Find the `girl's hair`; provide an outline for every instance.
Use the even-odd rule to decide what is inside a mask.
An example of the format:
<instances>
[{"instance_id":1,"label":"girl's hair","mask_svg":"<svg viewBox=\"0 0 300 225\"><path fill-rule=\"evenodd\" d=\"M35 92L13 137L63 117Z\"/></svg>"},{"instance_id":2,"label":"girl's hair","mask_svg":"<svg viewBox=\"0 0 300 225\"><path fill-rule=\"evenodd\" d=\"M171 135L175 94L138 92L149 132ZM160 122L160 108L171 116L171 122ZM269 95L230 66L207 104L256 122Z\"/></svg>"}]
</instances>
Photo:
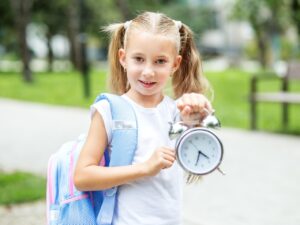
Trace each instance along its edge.
<instances>
[{"instance_id":1,"label":"girl's hair","mask_svg":"<svg viewBox=\"0 0 300 225\"><path fill-rule=\"evenodd\" d=\"M127 80L126 72L121 65L119 61L118 50L121 48L126 48L132 30L150 32L154 34L160 34L169 37L174 40L179 54L182 56L182 61L180 66L172 77L172 81L173 91L176 99L182 95L182 94L191 92L204 93L208 87L208 83L203 74L200 56L193 38L193 33L188 26L178 21L174 21L165 15L160 13L146 12L139 15L134 19L125 23L112 24L106 27L105 31L109 32L111 35L108 57L110 65L110 77L109 84L112 91L118 94L123 94L128 91L130 87Z\"/></svg>"}]
</instances>

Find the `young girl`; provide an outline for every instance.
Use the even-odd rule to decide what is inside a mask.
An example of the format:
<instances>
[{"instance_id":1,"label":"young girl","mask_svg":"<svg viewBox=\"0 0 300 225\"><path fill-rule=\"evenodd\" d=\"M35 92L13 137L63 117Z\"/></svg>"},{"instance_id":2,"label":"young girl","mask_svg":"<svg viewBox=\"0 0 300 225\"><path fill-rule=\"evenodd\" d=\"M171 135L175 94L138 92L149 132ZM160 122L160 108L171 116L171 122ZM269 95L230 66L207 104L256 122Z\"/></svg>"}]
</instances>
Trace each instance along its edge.
<instances>
[{"instance_id":1,"label":"young girl","mask_svg":"<svg viewBox=\"0 0 300 225\"><path fill-rule=\"evenodd\" d=\"M207 111L212 111L210 103L202 94L205 90L206 81L201 72L201 62L193 38L191 30L184 24L179 21L175 21L160 13L145 12L128 22L108 26L106 30L111 32L111 40L109 52L111 86L114 92L120 95L133 106L138 122L138 143L132 165L117 167L102 167L98 166L104 151L111 141L112 123L109 103L104 100L92 105L92 120L87 139L78 161L75 172L75 184L78 189L86 191L95 190L101 190L120 185L118 190L117 209L113 219L113 225L142 225L146 224L165 225L178 225L181 221L180 213L183 178L182 169L176 164L175 157L174 142L169 139L168 134L169 126L168 122L172 122L179 112L182 120L191 120L203 118ZM163 91L170 77L172 81L172 85L176 101L164 95Z\"/></svg>"}]
</instances>

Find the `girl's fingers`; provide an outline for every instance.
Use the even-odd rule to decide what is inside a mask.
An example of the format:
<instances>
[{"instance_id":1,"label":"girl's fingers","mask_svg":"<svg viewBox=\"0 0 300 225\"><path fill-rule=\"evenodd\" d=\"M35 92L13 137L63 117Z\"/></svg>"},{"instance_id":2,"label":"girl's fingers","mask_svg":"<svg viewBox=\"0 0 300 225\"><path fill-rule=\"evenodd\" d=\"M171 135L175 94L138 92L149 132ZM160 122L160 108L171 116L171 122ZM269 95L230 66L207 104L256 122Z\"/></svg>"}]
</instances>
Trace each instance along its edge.
<instances>
[{"instance_id":1,"label":"girl's fingers","mask_svg":"<svg viewBox=\"0 0 300 225\"><path fill-rule=\"evenodd\" d=\"M163 148L162 152L167 155L174 157L175 157L176 154L174 149L169 148L167 147L163 147Z\"/></svg>"},{"instance_id":2,"label":"girl's fingers","mask_svg":"<svg viewBox=\"0 0 300 225\"><path fill-rule=\"evenodd\" d=\"M177 102L177 107L181 112L184 106L185 106L182 100L180 98Z\"/></svg>"},{"instance_id":3,"label":"girl's fingers","mask_svg":"<svg viewBox=\"0 0 300 225\"><path fill-rule=\"evenodd\" d=\"M187 105L185 106L184 107L182 111L181 111L183 115L187 115L191 113L193 110L191 106Z\"/></svg>"},{"instance_id":4,"label":"girl's fingers","mask_svg":"<svg viewBox=\"0 0 300 225\"><path fill-rule=\"evenodd\" d=\"M168 155L164 155L163 159L164 157L164 162L167 163L173 163L176 159L177 158Z\"/></svg>"},{"instance_id":5,"label":"girl's fingers","mask_svg":"<svg viewBox=\"0 0 300 225\"><path fill-rule=\"evenodd\" d=\"M173 164L173 161L172 163L170 162L166 162L163 168L164 169L170 168Z\"/></svg>"},{"instance_id":6,"label":"girl's fingers","mask_svg":"<svg viewBox=\"0 0 300 225\"><path fill-rule=\"evenodd\" d=\"M174 149L167 148L163 148L162 153L162 157L166 160L171 161L172 163L174 162L176 158L176 154Z\"/></svg>"},{"instance_id":7,"label":"girl's fingers","mask_svg":"<svg viewBox=\"0 0 300 225\"><path fill-rule=\"evenodd\" d=\"M208 114L213 112L213 110L211 104L205 96L201 94L192 93L190 94L185 94L178 100L177 105L177 106L180 111L182 115L186 116L191 113L200 113L201 117L205 117Z\"/></svg>"}]
</instances>

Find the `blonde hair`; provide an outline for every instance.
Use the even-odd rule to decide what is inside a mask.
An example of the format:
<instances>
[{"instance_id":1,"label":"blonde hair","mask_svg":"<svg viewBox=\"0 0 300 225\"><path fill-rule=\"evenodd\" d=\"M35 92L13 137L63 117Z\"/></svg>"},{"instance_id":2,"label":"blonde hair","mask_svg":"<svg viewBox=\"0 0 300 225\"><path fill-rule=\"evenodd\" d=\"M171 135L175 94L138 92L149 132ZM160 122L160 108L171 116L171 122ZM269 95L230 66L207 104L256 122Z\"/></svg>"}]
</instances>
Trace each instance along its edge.
<instances>
[{"instance_id":1,"label":"blonde hair","mask_svg":"<svg viewBox=\"0 0 300 225\"><path fill-rule=\"evenodd\" d=\"M121 48L126 48L132 30L136 30L150 32L154 34L161 34L169 37L174 40L179 54L182 56L182 61L180 66L176 72L172 75L172 85L175 98L179 97L185 93L195 92L200 93L204 93L208 87L208 83L203 75L200 56L193 38L193 33L188 26L178 21L174 21L162 13L144 12L132 20L125 23L119 23L110 25L105 28L105 31L109 32L111 35L108 57L110 66L110 76L109 85L113 93L120 94L120 95L126 93L130 87L128 83L127 77L125 72L119 61L118 50Z\"/></svg>"}]
</instances>

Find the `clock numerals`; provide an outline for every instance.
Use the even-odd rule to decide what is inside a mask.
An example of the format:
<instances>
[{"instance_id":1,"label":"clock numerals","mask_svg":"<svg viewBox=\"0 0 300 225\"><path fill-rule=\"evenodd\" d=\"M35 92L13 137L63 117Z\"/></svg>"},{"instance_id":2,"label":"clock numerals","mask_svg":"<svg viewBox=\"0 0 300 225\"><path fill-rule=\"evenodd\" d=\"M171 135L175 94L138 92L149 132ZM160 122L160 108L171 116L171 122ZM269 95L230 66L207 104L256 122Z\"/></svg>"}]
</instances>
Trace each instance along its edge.
<instances>
[{"instance_id":1,"label":"clock numerals","mask_svg":"<svg viewBox=\"0 0 300 225\"><path fill-rule=\"evenodd\" d=\"M220 161L218 160L222 158L222 148L218 144L218 140L216 140L215 136L207 132L201 130L196 133L189 134L185 136L180 145L179 152L178 150L179 161L186 170L193 173L198 174L204 174L209 172L215 169Z\"/></svg>"}]
</instances>

